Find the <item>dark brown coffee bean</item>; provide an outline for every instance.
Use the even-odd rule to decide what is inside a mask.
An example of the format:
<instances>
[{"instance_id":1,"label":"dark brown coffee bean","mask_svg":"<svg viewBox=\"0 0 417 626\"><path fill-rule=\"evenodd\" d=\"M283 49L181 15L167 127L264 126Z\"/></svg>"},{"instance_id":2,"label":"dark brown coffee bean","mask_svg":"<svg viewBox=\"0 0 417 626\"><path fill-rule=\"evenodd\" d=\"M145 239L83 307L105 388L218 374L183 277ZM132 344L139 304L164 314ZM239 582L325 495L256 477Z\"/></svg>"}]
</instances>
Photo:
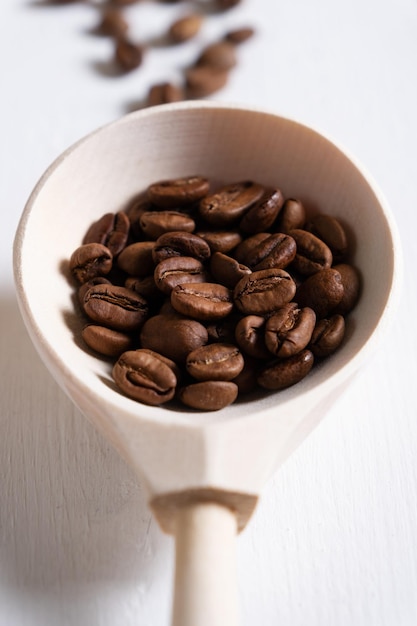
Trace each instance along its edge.
<instances>
[{"instance_id":1,"label":"dark brown coffee bean","mask_svg":"<svg viewBox=\"0 0 417 626\"><path fill-rule=\"evenodd\" d=\"M276 230L283 233L288 233L294 229L303 229L306 221L306 211L304 206L300 200L290 198L286 200L278 216L276 227Z\"/></svg>"},{"instance_id":2,"label":"dark brown coffee bean","mask_svg":"<svg viewBox=\"0 0 417 626\"><path fill-rule=\"evenodd\" d=\"M251 234L256 234L268 230L275 221L284 202L284 198L281 190L278 189L266 190L258 202L247 211L240 222L239 227L245 232Z\"/></svg>"},{"instance_id":3,"label":"dark brown coffee bean","mask_svg":"<svg viewBox=\"0 0 417 626\"><path fill-rule=\"evenodd\" d=\"M235 287L233 296L235 304L240 311L247 315L251 314L260 315L266 314L271 312L291 301L296 292L296 286L292 278L286 271L280 269L272 268L271 269L256 271L240 280Z\"/></svg>"},{"instance_id":4,"label":"dark brown coffee bean","mask_svg":"<svg viewBox=\"0 0 417 626\"><path fill-rule=\"evenodd\" d=\"M301 381L310 371L314 363L314 358L313 353L306 349L287 359L281 359L274 361L261 370L257 377L257 381L260 386L269 390L281 390L289 387Z\"/></svg>"},{"instance_id":5,"label":"dark brown coffee bean","mask_svg":"<svg viewBox=\"0 0 417 626\"><path fill-rule=\"evenodd\" d=\"M128 23L120 10L108 8L103 11L100 23L97 27L96 32L102 35L118 38L125 36L128 30Z\"/></svg>"},{"instance_id":6,"label":"dark brown coffee bean","mask_svg":"<svg viewBox=\"0 0 417 626\"><path fill-rule=\"evenodd\" d=\"M119 6L126 6L135 4L139 2L141 0L111 0L114 5Z\"/></svg>"},{"instance_id":7,"label":"dark brown coffee bean","mask_svg":"<svg viewBox=\"0 0 417 626\"><path fill-rule=\"evenodd\" d=\"M237 343L245 354L257 359L266 359L270 358L270 353L265 344L265 329L266 321L264 317L255 315L248 315L243 318L237 323L235 331L235 338Z\"/></svg>"},{"instance_id":8,"label":"dark brown coffee bean","mask_svg":"<svg viewBox=\"0 0 417 626\"><path fill-rule=\"evenodd\" d=\"M272 233L266 232L268 233L258 233L247 238L242 241L233 252L233 256L241 263L250 266L250 261L253 250L262 242L270 237Z\"/></svg>"},{"instance_id":9,"label":"dark brown coffee bean","mask_svg":"<svg viewBox=\"0 0 417 626\"><path fill-rule=\"evenodd\" d=\"M202 51L196 63L197 66L207 66L223 71L227 71L233 68L237 63L236 53L234 45L226 41L220 41L209 45Z\"/></svg>"},{"instance_id":10,"label":"dark brown coffee bean","mask_svg":"<svg viewBox=\"0 0 417 626\"><path fill-rule=\"evenodd\" d=\"M134 291L140 295L153 306L159 304L163 297L163 295L157 286L153 275L149 276L141 277L128 277L125 281L125 287Z\"/></svg>"},{"instance_id":11,"label":"dark brown coffee bean","mask_svg":"<svg viewBox=\"0 0 417 626\"><path fill-rule=\"evenodd\" d=\"M238 246L242 241L242 236L240 232L236 230L220 231L209 231L207 230L203 231L199 230L196 234L202 238L208 243L212 253L219 252L226 254Z\"/></svg>"},{"instance_id":12,"label":"dark brown coffee bean","mask_svg":"<svg viewBox=\"0 0 417 626\"><path fill-rule=\"evenodd\" d=\"M257 376L259 364L259 361L245 356L245 361L243 369L240 373L233 381L237 385L238 389L238 393L242 395L252 393L257 387Z\"/></svg>"},{"instance_id":13,"label":"dark brown coffee bean","mask_svg":"<svg viewBox=\"0 0 417 626\"><path fill-rule=\"evenodd\" d=\"M343 227L337 218L326 214L317 214L311 218L306 226L306 230L308 230L314 234L320 239L325 242L332 252L334 262L340 262L345 258L347 251L348 245L346 233Z\"/></svg>"},{"instance_id":14,"label":"dark brown coffee bean","mask_svg":"<svg viewBox=\"0 0 417 626\"><path fill-rule=\"evenodd\" d=\"M349 264L344 263L332 266L334 270L338 271L341 276L342 284L344 289L342 298L337 305L337 313L344 315L348 314L356 305L360 296L361 284L361 280L359 272L355 267Z\"/></svg>"},{"instance_id":15,"label":"dark brown coffee bean","mask_svg":"<svg viewBox=\"0 0 417 626\"><path fill-rule=\"evenodd\" d=\"M240 220L247 210L260 199L264 192L264 188L258 184L251 181L246 181L228 185L221 189L214 194L208 196L200 202L199 210L201 215L208 223L219 226L226 226L235 223Z\"/></svg>"},{"instance_id":16,"label":"dark brown coffee bean","mask_svg":"<svg viewBox=\"0 0 417 626\"><path fill-rule=\"evenodd\" d=\"M215 252L211 257L210 266L210 270L213 278L221 284L231 289L233 289L239 280L245 276L251 273L251 269L244 265L239 263L237 260L229 256L219 252Z\"/></svg>"},{"instance_id":17,"label":"dark brown coffee bean","mask_svg":"<svg viewBox=\"0 0 417 626\"><path fill-rule=\"evenodd\" d=\"M115 49L115 60L118 65L123 71L128 72L137 68L143 63L144 47L125 38L120 38L116 40Z\"/></svg>"},{"instance_id":18,"label":"dark brown coffee bean","mask_svg":"<svg viewBox=\"0 0 417 626\"><path fill-rule=\"evenodd\" d=\"M179 390L178 396L180 401L187 406L198 410L209 411L219 410L231 404L236 400L238 392L238 387L234 382L228 381L204 381L185 386Z\"/></svg>"},{"instance_id":19,"label":"dark brown coffee bean","mask_svg":"<svg viewBox=\"0 0 417 626\"><path fill-rule=\"evenodd\" d=\"M177 363L183 363L189 353L201 346L206 344L208 340L207 330L202 324L195 320L184 318L179 315L165 314L161 314L150 318L145 322L140 334L140 341L143 348L148 348L157 352L171 359Z\"/></svg>"},{"instance_id":20,"label":"dark brown coffee bean","mask_svg":"<svg viewBox=\"0 0 417 626\"><path fill-rule=\"evenodd\" d=\"M301 229L293 229L288 234L293 237L296 242L297 248L297 252L293 264L294 267L300 274L308 276L313 274L318 271L331 267L333 258L329 247L320 239L308 231Z\"/></svg>"},{"instance_id":21,"label":"dark brown coffee bean","mask_svg":"<svg viewBox=\"0 0 417 626\"><path fill-rule=\"evenodd\" d=\"M207 330L208 334L208 339L209 343L235 343L235 328L237 321L237 317L232 314L220 320L217 320L206 325Z\"/></svg>"},{"instance_id":22,"label":"dark brown coffee bean","mask_svg":"<svg viewBox=\"0 0 417 626\"><path fill-rule=\"evenodd\" d=\"M183 90L180 86L167 82L163 82L152 85L149 90L146 102L147 107L181 101L185 99L185 95Z\"/></svg>"},{"instance_id":23,"label":"dark brown coffee bean","mask_svg":"<svg viewBox=\"0 0 417 626\"><path fill-rule=\"evenodd\" d=\"M191 205L201 200L209 192L209 182L206 177L198 176L190 176L188 177L161 181L151 184L148 188L148 196L152 203L160 208L165 209L184 207Z\"/></svg>"},{"instance_id":24,"label":"dark brown coffee bean","mask_svg":"<svg viewBox=\"0 0 417 626\"><path fill-rule=\"evenodd\" d=\"M147 348L140 348L141 352L149 354L155 358L160 360L172 370L175 375L178 383L182 376L182 372L180 368L175 361L159 353L154 351Z\"/></svg>"},{"instance_id":25,"label":"dark brown coffee bean","mask_svg":"<svg viewBox=\"0 0 417 626\"><path fill-rule=\"evenodd\" d=\"M142 230L149 239L156 239L165 233L175 231L193 232L195 229L195 222L189 215L176 211L150 211L142 213L140 220L140 225Z\"/></svg>"},{"instance_id":26,"label":"dark brown coffee bean","mask_svg":"<svg viewBox=\"0 0 417 626\"><path fill-rule=\"evenodd\" d=\"M124 211L128 217L130 224L130 230L132 235L138 240L142 239L143 235L142 231L140 227L140 218L143 213L152 209L152 205L148 199L144 197L144 194L139 194L139 196L133 198L128 204Z\"/></svg>"},{"instance_id":27,"label":"dark brown coffee bean","mask_svg":"<svg viewBox=\"0 0 417 626\"><path fill-rule=\"evenodd\" d=\"M124 248L128 239L130 224L129 219L125 212L119 212L117 213L108 213L92 224L85 235L83 242L84 244L93 243L100 243L106 246L115 258Z\"/></svg>"},{"instance_id":28,"label":"dark brown coffee bean","mask_svg":"<svg viewBox=\"0 0 417 626\"><path fill-rule=\"evenodd\" d=\"M233 379L242 371L244 364L244 360L240 351L234 344L216 343L203 346L192 352L187 356L186 363L186 368L189 374L198 381L211 380L219 380L228 381Z\"/></svg>"},{"instance_id":29,"label":"dark brown coffee bean","mask_svg":"<svg viewBox=\"0 0 417 626\"><path fill-rule=\"evenodd\" d=\"M207 321L220 319L230 314L233 308L232 292L222 285L215 283L185 283L174 288L171 293L171 304L178 312L184 315L198 320Z\"/></svg>"},{"instance_id":30,"label":"dark brown coffee bean","mask_svg":"<svg viewBox=\"0 0 417 626\"><path fill-rule=\"evenodd\" d=\"M242 27L240 28L231 30L227 32L225 36L225 40L235 45L239 45L245 42L249 39L253 37L255 33L255 29L252 27Z\"/></svg>"},{"instance_id":31,"label":"dark brown coffee bean","mask_svg":"<svg viewBox=\"0 0 417 626\"><path fill-rule=\"evenodd\" d=\"M202 15L193 12L192 14L186 15L174 21L171 25L168 32L168 36L173 43L180 43L188 41L196 36L200 30L203 23L203 19Z\"/></svg>"},{"instance_id":32,"label":"dark brown coffee bean","mask_svg":"<svg viewBox=\"0 0 417 626\"><path fill-rule=\"evenodd\" d=\"M301 307L311 307L315 312L318 319L326 317L339 303L342 299L344 290L340 273L336 269L329 268L316 273L306 279L298 288L296 299L298 303Z\"/></svg>"},{"instance_id":33,"label":"dark brown coffee bean","mask_svg":"<svg viewBox=\"0 0 417 626\"><path fill-rule=\"evenodd\" d=\"M240 4L242 0L216 0L217 7L221 10L228 10Z\"/></svg>"},{"instance_id":34,"label":"dark brown coffee bean","mask_svg":"<svg viewBox=\"0 0 417 626\"><path fill-rule=\"evenodd\" d=\"M177 383L176 377L172 369L158 358L146 351L140 350L126 352L120 356L113 369L113 377L118 387L128 396L143 403L150 405L159 405L169 401L174 397Z\"/></svg>"},{"instance_id":35,"label":"dark brown coffee bean","mask_svg":"<svg viewBox=\"0 0 417 626\"><path fill-rule=\"evenodd\" d=\"M301 309L294 303L289 303L277 311L267 320L265 328L265 343L270 352L281 358L287 358L303 350L309 343L315 326L316 316L313 310L307 307Z\"/></svg>"},{"instance_id":36,"label":"dark brown coffee bean","mask_svg":"<svg viewBox=\"0 0 417 626\"><path fill-rule=\"evenodd\" d=\"M287 267L292 262L295 257L297 248L295 241L291 236L281 233L276 233L264 239L250 250L245 256L247 264L254 270L268 269L273 267L283 269Z\"/></svg>"},{"instance_id":37,"label":"dark brown coffee bean","mask_svg":"<svg viewBox=\"0 0 417 626\"><path fill-rule=\"evenodd\" d=\"M107 357L117 357L124 352L128 350L132 347L132 337L125 333L99 325L89 324L82 329L82 337L89 348Z\"/></svg>"},{"instance_id":38,"label":"dark brown coffee bean","mask_svg":"<svg viewBox=\"0 0 417 626\"><path fill-rule=\"evenodd\" d=\"M316 357L326 357L333 353L340 345L343 340L345 332L345 321L342 315L337 314L327 319L323 319L318 322L314 330L309 347Z\"/></svg>"},{"instance_id":39,"label":"dark brown coffee bean","mask_svg":"<svg viewBox=\"0 0 417 626\"><path fill-rule=\"evenodd\" d=\"M71 273L79 283L83 284L99 276L103 276L109 273L112 268L113 255L107 247L99 243L91 243L82 245L75 250L71 256L69 266Z\"/></svg>"},{"instance_id":40,"label":"dark brown coffee bean","mask_svg":"<svg viewBox=\"0 0 417 626\"><path fill-rule=\"evenodd\" d=\"M148 314L148 305L144 298L133 291L121 286L107 285L98 285L91 288L86 294L84 300L84 310L90 319L101 325L118 330L127 332L137 330L144 322Z\"/></svg>"},{"instance_id":41,"label":"dark brown coffee bean","mask_svg":"<svg viewBox=\"0 0 417 626\"><path fill-rule=\"evenodd\" d=\"M204 98L222 89L227 84L229 76L229 72L209 66L196 66L187 69L185 72L186 88L186 94L187 98Z\"/></svg>"},{"instance_id":42,"label":"dark brown coffee bean","mask_svg":"<svg viewBox=\"0 0 417 626\"><path fill-rule=\"evenodd\" d=\"M90 288L96 285L101 284L105 284L109 285L112 284L111 281L106 278L99 276L88 281L80 286L78 290L78 300L81 307L83 308L85 295Z\"/></svg>"},{"instance_id":43,"label":"dark brown coffee bean","mask_svg":"<svg viewBox=\"0 0 417 626\"><path fill-rule=\"evenodd\" d=\"M125 247L118 257L117 262L118 267L131 276L141 277L153 274L155 264L154 263L153 258L154 242L150 241L142 241L133 243Z\"/></svg>"},{"instance_id":44,"label":"dark brown coffee bean","mask_svg":"<svg viewBox=\"0 0 417 626\"><path fill-rule=\"evenodd\" d=\"M170 295L172 289L178 285L185 283L190 283L207 282L208 277L204 266L201 261L192 257L180 257L170 257L160 262L156 267L154 272L154 276L157 287L166 295Z\"/></svg>"},{"instance_id":45,"label":"dark brown coffee bean","mask_svg":"<svg viewBox=\"0 0 417 626\"><path fill-rule=\"evenodd\" d=\"M206 241L194 234L181 231L172 231L160 236L155 242L153 252L153 259L156 264L168 258L178 256L195 258L201 261L207 260L211 254L210 248Z\"/></svg>"}]
</instances>

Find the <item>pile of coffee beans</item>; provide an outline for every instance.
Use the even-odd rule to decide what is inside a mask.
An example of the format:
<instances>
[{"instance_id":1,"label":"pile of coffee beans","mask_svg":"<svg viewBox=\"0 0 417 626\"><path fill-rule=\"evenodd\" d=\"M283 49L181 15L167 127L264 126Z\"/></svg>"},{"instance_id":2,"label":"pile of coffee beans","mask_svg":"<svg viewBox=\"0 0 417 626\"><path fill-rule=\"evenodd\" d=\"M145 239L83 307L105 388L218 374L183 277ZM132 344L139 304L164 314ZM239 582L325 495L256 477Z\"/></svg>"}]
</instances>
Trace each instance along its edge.
<instances>
[{"instance_id":1,"label":"pile of coffee beans","mask_svg":"<svg viewBox=\"0 0 417 626\"><path fill-rule=\"evenodd\" d=\"M160 0L160 3L186 5L157 41L138 41L132 34L132 20L131 5L144 4L144 0L106 0L99 2L84 0L50 0L51 4L84 3L93 7L98 13L97 23L94 29L94 34L110 38L113 43L112 71L107 71L109 75L126 74L138 69L142 66L150 49L165 46L178 46L192 40L197 40L209 16L218 13L226 12L240 4L242 0L211 0L182 3L178 0ZM143 105L148 106L198 98L204 98L219 91L227 84L232 70L238 63L237 48L254 35L254 28L250 26L239 26L234 29L225 31L220 38L207 44L202 37L199 51L188 67L182 68L182 79L176 82L169 79L161 82L156 82L150 86ZM146 35L146 24L142 28Z\"/></svg>"},{"instance_id":2,"label":"pile of coffee beans","mask_svg":"<svg viewBox=\"0 0 417 626\"><path fill-rule=\"evenodd\" d=\"M132 200L124 210L105 214L88 229L81 246L74 251L69 262L70 271L77 284L80 312L88 320L81 334L87 348L112 361L113 379L122 393L145 404L154 405L177 401L192 409L218 410L234 402L240 396L258 390L274 392L296 384L308 374L315 363L331 355L343 342L346 316L356 304L360 291L360 273L349 261L349 243L345 228L337 218L321 213L309 214L301 199L285 198L280 188L271 188L250 180L232 183L213 189L207 177L195 175L156 182Z\"/></svg>"}]
</instances>

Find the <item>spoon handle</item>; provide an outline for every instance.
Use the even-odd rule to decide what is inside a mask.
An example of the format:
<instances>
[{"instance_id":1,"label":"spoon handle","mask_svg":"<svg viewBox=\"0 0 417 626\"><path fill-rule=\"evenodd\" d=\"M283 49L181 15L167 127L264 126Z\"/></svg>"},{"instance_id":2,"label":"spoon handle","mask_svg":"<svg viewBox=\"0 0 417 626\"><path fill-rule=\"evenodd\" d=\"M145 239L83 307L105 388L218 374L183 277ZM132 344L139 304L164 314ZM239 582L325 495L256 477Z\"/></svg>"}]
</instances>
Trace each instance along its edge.
<instances>
[{"instance_id":1,"label":"spoon handle","mask_svg":"<svg viewBox=\"0 0 417 626\"><path fill-rule=\"evenodd\" d=\"M236 517L232 510L220 504L208 502L194 502L177 510L175 521L175 542L176 550L175 583L172 626L238 626L238 612L236 562L236 544L237 526Z\"/></svg>"}]
</instances>

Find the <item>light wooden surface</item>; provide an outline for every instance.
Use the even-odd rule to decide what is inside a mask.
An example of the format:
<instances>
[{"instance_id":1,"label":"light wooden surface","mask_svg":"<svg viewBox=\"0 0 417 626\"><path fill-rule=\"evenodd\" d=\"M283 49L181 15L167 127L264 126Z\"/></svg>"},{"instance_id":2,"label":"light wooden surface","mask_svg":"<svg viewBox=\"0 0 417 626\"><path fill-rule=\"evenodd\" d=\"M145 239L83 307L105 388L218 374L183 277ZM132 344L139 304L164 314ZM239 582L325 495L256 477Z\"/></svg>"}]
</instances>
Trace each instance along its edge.
<instances>
[{"instance_id":1,"label":"light wooden surface","mask_svg":"<svg viewBox=\"0 0 417 626\"><path fill-rule=\"evenodd\" d=\"M225 18L228 24L255 23L259 36L240 50L241 60L229 86L218 94L218 99L258 105L301 118L334 136L365 163L390 200L403 240L405 260L405 289L398 320L377 356L319 426L267 486L251 524L237 540L241 626L289 624L293 626L413 626L417 621L417 419L414 390L417 371L416 294L414 270L417 260L415 241L417 195L415 142L417 135L417 4L411 0L354 1L345 6L325 0L315 4L300 0L285 5L269 0L248 0ZM20 320L13 292L10 252L14 231L25 201L41 173L58 154L84 134L124 113L126 102L141 99L153 76L163 77L178 58L163 51L155 53L141 74L121 79L106 78L94 70L111 54L107 42L87 35L96 18L91 6L45 6L36 1L3 0L0 10L0 71L2 82L0 161L1 196L0 263L1 273L0 326L0 626L134 626L165 626L169 620L173 566L173 542L158 530L146 506L143 491L127 467L62 394L37 358ZM131 11L132 19L142 11L137 29L140 35L146 18L154 32L161 26L160 7L146 2ZM227 23L213 18L209 34L215 36ZM175 12L175 5L163 9L164 20Z\"/></svg>"}]
</instances>

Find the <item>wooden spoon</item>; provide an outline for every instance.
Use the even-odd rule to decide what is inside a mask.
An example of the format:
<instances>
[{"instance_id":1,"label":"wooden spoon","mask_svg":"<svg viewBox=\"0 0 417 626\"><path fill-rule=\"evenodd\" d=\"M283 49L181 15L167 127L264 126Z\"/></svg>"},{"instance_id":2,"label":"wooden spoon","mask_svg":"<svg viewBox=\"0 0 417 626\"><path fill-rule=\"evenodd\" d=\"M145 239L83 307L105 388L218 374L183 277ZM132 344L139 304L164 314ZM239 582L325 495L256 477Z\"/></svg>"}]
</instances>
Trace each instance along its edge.
<instances>
[{"instance_id":1,"label":"wooden spoon","mask_svg":"<svg viewBox=\"0 0 417 626\"><path fill-rule=\"evenodd\" d=\"M266 112L207 102L192 102L151 108L128 116L89 135L59 157L40 180L27 203L15 238L14 257L15 279L22 314L34 344L56 380L75 403L134 468L147 489L149 503L162 529L176 537L176 563L173 626L236 626L238 618L234 549L235 535L247 524L266 481L314 428L383 335L397 302L401 259L397 232L385 200L364 170L342 150L318 132L299 123ZM88 226L103 214L124 208L128 201L154 181L199 173L218 183L249 179L282 188L285 196L299 197L314 211L320 210L341 219L353 243L353 259L362 274L363 291L359 304L349 319L344 346L300 383L284 391L236 404L217 412L190 412L142 405L118 393L111 378L109 365L81 349L76 338L82 324L74 312L71 287L65 276L66 261L80 242Z\"/></svg>"}]
</instances>

